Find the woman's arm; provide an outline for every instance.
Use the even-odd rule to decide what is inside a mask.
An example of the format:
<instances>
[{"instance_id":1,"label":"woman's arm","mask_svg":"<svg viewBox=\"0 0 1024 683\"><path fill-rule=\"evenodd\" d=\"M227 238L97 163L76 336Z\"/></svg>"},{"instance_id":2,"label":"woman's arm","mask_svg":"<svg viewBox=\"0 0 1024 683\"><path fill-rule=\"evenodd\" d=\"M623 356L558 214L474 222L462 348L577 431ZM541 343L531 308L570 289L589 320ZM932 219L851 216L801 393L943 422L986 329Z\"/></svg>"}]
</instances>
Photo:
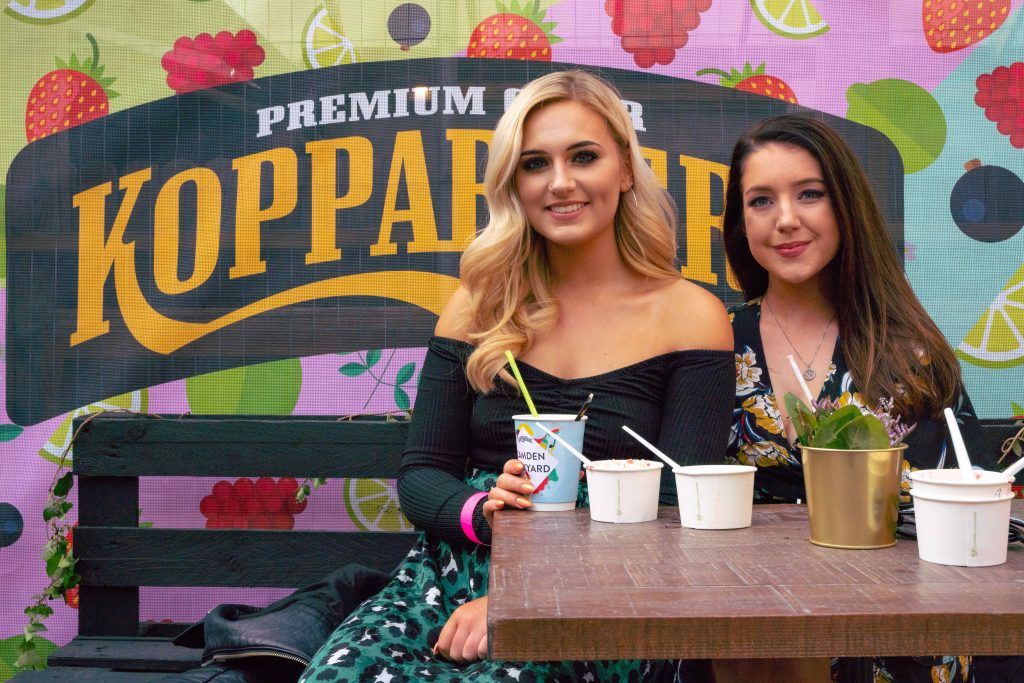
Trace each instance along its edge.
<instances>
[{"instance_id":1,"label":"woman's arm","mask_svg":"<svg viewBox=\"0 0 1024 683\"><path fill-rule=\"evenodd\" d=\"M402 511L415 526L452 543L465 544L473 541L467 533L467 526L480 542L490 542L490 528L483 516L482 508L485 498L481 496L466 504L478 491L463 483L471 440L470 424L475 394L465 376L465 361L472 349L465 341L466 336L458 324L460 307L465 305L466 293L460 289L452 298L441 317L435 331L438 336L428 342L428 351L420 376L412 423L398 478L398 492Z\"/></svg>"},{"instance_id":2,"label":"woman's arm","mask_svg":"<svg viewBox=\"0 0 1024 683\"><path fill-rule=\"evenodd\" d=\"M683 465L723 464L730 433L735 392L735 358L731 325L724 306L715 296L691 283L681 283L687 287L677 289L677 296L681 294L672 314L664 322L662 328L669 337L665 342L678 349L688 349L681 355L665 387L664 410L658 442L659 447ZM662 500L667 504L677 504L674 477L668 467L662 470Z\"/></svg>"}]
</instances>

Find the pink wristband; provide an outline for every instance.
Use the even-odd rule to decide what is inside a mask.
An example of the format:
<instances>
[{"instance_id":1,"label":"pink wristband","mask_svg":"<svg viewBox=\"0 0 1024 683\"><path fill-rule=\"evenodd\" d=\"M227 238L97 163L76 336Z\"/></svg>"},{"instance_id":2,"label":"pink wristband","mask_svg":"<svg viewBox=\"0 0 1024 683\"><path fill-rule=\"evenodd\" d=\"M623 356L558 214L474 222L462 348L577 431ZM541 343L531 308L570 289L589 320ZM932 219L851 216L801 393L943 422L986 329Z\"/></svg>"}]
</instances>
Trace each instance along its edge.
<instances>
[{"instance_id":1,"label":"pink wristband","mask_svg":"<svg viewBox=\"0 0 1024 683\"><path fill-rule=\"evenodd\" d=\"M473 527L473 517L478 501L489 494L486 492L479 492L470 496L463 505L460 516L461 527L464 533L469 540L478 545L482 543L477 536Z\"/></svg>"}]
</instances>

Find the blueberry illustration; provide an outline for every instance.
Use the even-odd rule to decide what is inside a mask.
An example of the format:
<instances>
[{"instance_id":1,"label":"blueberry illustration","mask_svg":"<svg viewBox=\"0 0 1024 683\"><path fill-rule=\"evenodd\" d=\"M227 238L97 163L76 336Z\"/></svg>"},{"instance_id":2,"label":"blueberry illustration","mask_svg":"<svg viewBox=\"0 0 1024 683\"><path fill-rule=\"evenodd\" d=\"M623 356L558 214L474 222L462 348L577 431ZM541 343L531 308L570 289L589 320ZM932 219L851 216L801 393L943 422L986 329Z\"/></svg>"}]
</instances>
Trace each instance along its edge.
<instances>
[{"instance_id":1,"label":"blueberry illustration","mask_svg":"<svg viewBox=\"0 0 1024 683\"><path fill-rule=\"evenodd\" d=\"M971 169L958 180L951 193L950 200L950 210L955 223L963 233L975 240L989 243L1003 241L1013 236L1024 227L1024 182L1016 174L1002 167L991 165L980 165Z\"/></svg>"},{"instance_id":2,"label":"blueberry illustration","mask_svg":"<svg viewBox=\"0 0 1024 683\"><path fill-rule=\"evenodd\" d=\"M10 546L18 540L22 534L23 528L23 519L19 511L12 505L8 503L0 503L0 547Z\"/></svg>"},{"instance_id":3,"label":"blueberry illustration","mask_svg":"<svg viewBox=\"0 0 1024 683\"><path fill-rule=\"evenodd\" d=\"M405 3L396 7L389 16L387 26L390 37L399 44L402 50L407 50L425 40L431 30L431 22L429 14L423 7L415 3Z\"/></svg>"}]
</instances>

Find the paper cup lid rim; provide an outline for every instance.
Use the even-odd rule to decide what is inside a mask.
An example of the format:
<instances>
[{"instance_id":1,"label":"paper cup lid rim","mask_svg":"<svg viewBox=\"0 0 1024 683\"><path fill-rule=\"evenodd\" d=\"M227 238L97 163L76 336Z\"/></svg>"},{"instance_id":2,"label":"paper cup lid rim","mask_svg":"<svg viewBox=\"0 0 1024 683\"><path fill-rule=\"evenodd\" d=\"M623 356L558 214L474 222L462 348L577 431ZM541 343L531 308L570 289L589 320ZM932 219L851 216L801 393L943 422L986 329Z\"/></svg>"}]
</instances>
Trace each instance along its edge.
<instances>
[{"instance_id":1,"label":"paper cup lid rim","mask_svg":"<svg viewBox=\"0 0 1024 683\"><path fill-rule=\"evenodd\" d=\"M940 502L963 503L972 503L970 504L985 503L1003 502L1014 499L1017 495L1012 491L1001 497L971 498L963 498L947 497L939 495L919 494L915 494L912 488L910 492L913 498L918 499Z\"/></svg>"},{"instance_id":2,"label":"paper cup lid rim","mask_svg":"<svg viewBox=\"0 0 1024 683\"><path fill-rule=\"evenodd\" d=\"M512 415L513 420L526 421L550 421L569 422L576 421L576 414L540 414L536 416L529 414L523 415ZM578 421L582 422L587 420L589 416L585 415Z\"/></svg>"},{"instance_id":3,"label":"paper cup lid rim","mask_svg":"<svg viewBox=\"0 0 1024 683\"><path fill-rule=\"evenodd\" d=\"M742 475L756 472L757 468L753 466L721 464L713 464L711 465L691 465L678 467L672 469L673 473L685 474L719 476L726 475Z\"/></svg>"},{"instance_id":4,"label":"paper cup lid rim","mask_svg":"<svg viewBox=\"0 0 1024 683\"><path fill-rule=\"evenodd\" d=\"M605 460L592 460L592 465L583 467L588 471L615 472L635 472L654 471L664 467L664 463L654 460L646 460L634 459L634 463L650 463L651 466L634 467L626 469L624 468L601 467L601 465L614 462L619 464L626 461L622 459L607 459Z\"/></svg>"},{"instance_id":5,"label":"paper cup lid rim","mask_svg":"<svg viewBox=\"0 0 1024 683\"><path fill-rule=\"evenodd\" d=\"M910 472L909 477L912 481L920 481L921 483L956 486L990 486L1005 483L1012 483L1015 478L1004 475L1006 473L986 470L972 470L975 472L1004 476L1000 481L986 481L978 479L971 481L967 481L960 479L953 481L938 481L927 479L927 473L938 472L960 473L958 468L945 468L943 469L916 470ZM914 476L916 475L924 475L926 476Z\"/></svg>"}]
</instances>

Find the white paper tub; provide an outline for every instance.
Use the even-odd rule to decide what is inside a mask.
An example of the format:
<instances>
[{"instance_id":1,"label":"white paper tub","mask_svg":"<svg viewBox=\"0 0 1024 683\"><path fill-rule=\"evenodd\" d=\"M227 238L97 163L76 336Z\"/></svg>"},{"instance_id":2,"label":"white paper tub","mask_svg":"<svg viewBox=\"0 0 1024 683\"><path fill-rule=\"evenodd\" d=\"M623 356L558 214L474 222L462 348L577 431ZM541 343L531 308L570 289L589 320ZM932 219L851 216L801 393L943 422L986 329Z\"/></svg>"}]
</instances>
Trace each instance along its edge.
<instances>
[{"instance_id":1,"label":"white paper tub","mask_svg":"<svg viewBox=\"0 0 1024 683\"><path fill-rule=\"evenodd\" d=\"M586 468L591 517L595 522L630 523L650 521L657 519L662 463L648 460L601 460Z\"/></svg>"},{"instance_id":2,"label":"white paper tub","mask_svg":"<svg viewBox=\"0 0 1024 683\"><path fill-rule=\"evenodd\" d=\"M934 495L912 491L914 504L919 558L925 561L952 566L989 566L1003 564L1007 560L1008 528L1013 491L999 498L960 498L954 495Z\"/></svg>"},{"instance_id":3,"label":"white paper tub","mask_svg":"<svg viewBox=\"0 0 1024 683\"><path fill-rule=\"evenodd\" d=\"M698 465L674 468L679 504L681 526L695 529L732 529L749 527L751 523L755 467L738 465Z\"/></svg>"},{"instance_id":4,"label":"white paper tub","mask_svg":"<svg viewBox=\"0 0 1024 683\"><path fill-rule=\"evenodd\" d=\"M960 469L930 469L910 472L911 493L919 493L932 496L954 496L958 498L999 498L1011 491L1012 478L1000 472L973 470L971 481L964 481Z\"/></svg>"}]
</instances>

